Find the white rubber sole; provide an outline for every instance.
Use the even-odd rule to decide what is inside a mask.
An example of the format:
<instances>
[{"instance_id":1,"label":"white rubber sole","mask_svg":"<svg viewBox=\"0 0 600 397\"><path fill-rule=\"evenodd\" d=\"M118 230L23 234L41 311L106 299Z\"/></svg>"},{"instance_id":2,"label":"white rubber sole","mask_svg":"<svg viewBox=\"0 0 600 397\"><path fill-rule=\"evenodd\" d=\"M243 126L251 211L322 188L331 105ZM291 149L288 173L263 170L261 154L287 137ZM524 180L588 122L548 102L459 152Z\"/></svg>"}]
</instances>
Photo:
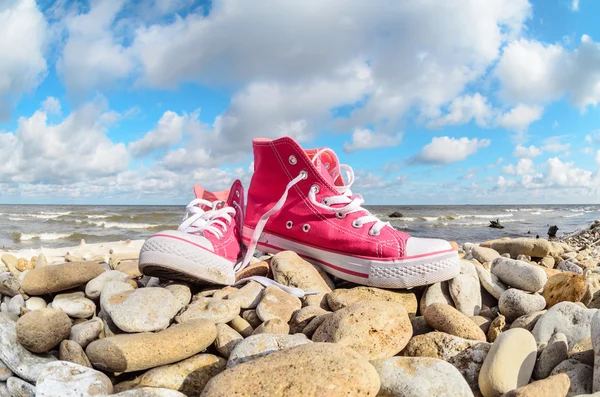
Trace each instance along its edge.
<instances>
[{"instance_id":1,"label":"white rubber sole","mask_svg":"<svg viewBox=\"0 0 600 397\"><path fill-rule=\"evenodd\" d=\"M356 257L320 249L302 244L289 239L263 232L256 249L273 254L281 251L290 250L295 252L306 260L321 267L326 272L342 279L358 284L375 287L390 288L409 288L437 283L451 279L458 275L460 271L460 259L458 253L453 250L449 250L392 261L382 261L366 258ZM244 244L249 242L254 229L244 227L243 232Z\"/></svg>"},{"instance_id":2,"label":"white rubber sole","mask_svg":"<svg viewBox=\"0 0 600 397\"><path fill-rule=\"evenodd\" d=\"M197 284L207 284L230 285L235 282L234 264L192 240L188 234L174 231L164 231L147 239L141 249L139 259L139 269L143 274L163 279L180 280Z\"/></svg>"}]
</instances>

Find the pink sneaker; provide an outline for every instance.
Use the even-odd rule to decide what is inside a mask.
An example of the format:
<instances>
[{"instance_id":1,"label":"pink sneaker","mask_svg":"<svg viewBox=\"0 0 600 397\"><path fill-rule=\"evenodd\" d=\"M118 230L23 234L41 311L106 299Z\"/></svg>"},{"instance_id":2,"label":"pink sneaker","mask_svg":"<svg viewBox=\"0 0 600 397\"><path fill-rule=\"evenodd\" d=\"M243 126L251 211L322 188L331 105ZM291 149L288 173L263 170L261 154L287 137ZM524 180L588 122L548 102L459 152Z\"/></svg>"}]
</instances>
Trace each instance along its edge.
<instances>
[{"instance_id":1,"label":"pink sneaker","mask_svg":"<svg viewBox=\"0 0 600 397\"><path fill-rule=\"evenodd\" d=\"M451 279L460 273L459 253L446 241L411 237L377 218L361 207L364 201L359 194L352 194L350 190L354 177L352 169L346 165L340 165L334 152L330 149L303 150L292 138L285 137L276 140L258 139L253 140L254 160L254 172L249 189L242 237L248 248L243 264L247 264L255 249L271 253L287 250L292 250L334 276L359 284L378 287L397 288L407 288L430 284ZM347 173L347 184L342 178L340 169Z\"/></svg>"},{"instance_id":2,"label":"pink sneaker","mask_svg":"<svg viewBox=\"0 0 600 397\"><path fill-rule=\"evenodd\" d=\"M197 283L208 283L230 285L235 284L235 273L234 266L241 256L241 227L243 218L244 192L241 182L237 179L229 190L213 193L202 189L199 185L194 186L195 199L188 204L184 218L177 231L170 230L157 233L146 240L140 251L139 264L140 271L144 274L161 278L182 280Z\"/></svg>"}]
</instances>

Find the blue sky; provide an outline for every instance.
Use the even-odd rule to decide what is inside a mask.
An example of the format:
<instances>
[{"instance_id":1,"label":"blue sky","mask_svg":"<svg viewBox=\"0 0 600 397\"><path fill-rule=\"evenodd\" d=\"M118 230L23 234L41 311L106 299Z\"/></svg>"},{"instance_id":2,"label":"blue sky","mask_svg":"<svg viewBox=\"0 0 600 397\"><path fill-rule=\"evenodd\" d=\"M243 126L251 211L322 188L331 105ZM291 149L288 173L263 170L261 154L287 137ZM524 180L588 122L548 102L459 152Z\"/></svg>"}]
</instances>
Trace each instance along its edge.
<instances>
[{"instance_id":1,"label":"blue sky","mask_svg":"<svg viewBox=\"0 0 600 397\"><path fill-rule=\"evenodd\" d=\"M290 135L307 147L332 147L357 176L353 191L362 193L368 204L454 204L597 203L600 184L600 24L600 2L589 0L572 1L476 0L402 2L383 0L374 8L370 2L357 0L248 2L240 0L62 1L7 0L0 5L0 203L181 204L189 200L194 182L213 190L224 189L238 177L248 186L252 173L251 138Z\"/></svg>"}]
</instances>

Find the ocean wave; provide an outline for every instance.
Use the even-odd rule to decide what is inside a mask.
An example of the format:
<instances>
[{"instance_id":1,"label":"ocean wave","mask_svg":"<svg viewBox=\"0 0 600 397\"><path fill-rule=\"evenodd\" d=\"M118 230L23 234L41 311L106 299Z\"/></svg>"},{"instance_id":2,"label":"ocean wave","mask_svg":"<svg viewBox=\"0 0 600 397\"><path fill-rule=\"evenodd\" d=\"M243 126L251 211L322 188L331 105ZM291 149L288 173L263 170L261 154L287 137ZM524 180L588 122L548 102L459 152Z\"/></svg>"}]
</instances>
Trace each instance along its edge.
<instances>
[{"instance_id":1,"label":"ocean wave","mask_svg":"<svg viewBox=\"0 0 600 397\"><path fill-rule=\"evenodd\" d=\"M17 241L27 241L34 240L49 241L63 239L70 237L73 234L65 233L38 233L40 234L32 233L20 233L16 232L18 233L13 233L13 239Z\"/></svg>"},{"instance_id":2,"label":"ocean wave","mask_svg":"<svg viewBox=\"0 0 600 397\"><path fill-rule=\"evenodd\" d=\"M25 218L17 217L9 217L7 218L11 221L22 221L26 220Z\"/></svg>"},{"instance_id":3,"label":"ocean wave","mask_svg":"<svg viewBox=\"0 0 600 397\"><path fill-rule=\"evenodd\" d=\"M90 221L89 223L93 224L99 227L110 228L133 229L150 229L160 227L161 225L142 223L127 223L117 222L95 221Z\"/></svg>"},{"instance_id":4,"label":"ocean wave","mask_svg":"<svg viewBox=\"0 0 600 397\"><path fill-rule=\"evenodd\" d=\"M22 213L18 213L16 214L12 213L7 215L9 215L9 217L26 217L40 219L46 219L46 220L50 219L54 219L65 215L60 214L54 214L42 213L36 214Z\"/></svg>"},{"instance_id":5,"label":"ocean wave","mask_svg":"<svg viewBox=\"0 0 600 397\"><path fill-rule=\"evenodd\" d=\"M576 217L584 215L584 213L574 213L576 214L567 215L563 215L562 218L569 218Z\"/></svg>"},{"instance_id":6,"label":"ocean wave","mask_svg":"<svg viewBox=\"0 0 600 397\"><path fill-rule=\"evenodd\" d=\"M52 215L63 216L68 215L72 213L71 211L63 212L48 212L40 211L39 214L46 215Z\"/></svg>"},{"instance_id":7,"label":"ocean wave","mask_svg":"<svg viewBox=\"0 0 600 397\"><path fill-rule=\"evenodd\" d=\"M110 217L110 215L87 215L87 218L92 219L104 219Z\"/></svg>"},{"instance_id":8,"label":"ocean wave","mask_svg":"<svg viewBox=\"0 0 600 397\"><path fill-rule=\"evenodd\" d=\"M520 210L518 209L504 209L505 212L517 212Z\"/></svg>"}]
</instances>

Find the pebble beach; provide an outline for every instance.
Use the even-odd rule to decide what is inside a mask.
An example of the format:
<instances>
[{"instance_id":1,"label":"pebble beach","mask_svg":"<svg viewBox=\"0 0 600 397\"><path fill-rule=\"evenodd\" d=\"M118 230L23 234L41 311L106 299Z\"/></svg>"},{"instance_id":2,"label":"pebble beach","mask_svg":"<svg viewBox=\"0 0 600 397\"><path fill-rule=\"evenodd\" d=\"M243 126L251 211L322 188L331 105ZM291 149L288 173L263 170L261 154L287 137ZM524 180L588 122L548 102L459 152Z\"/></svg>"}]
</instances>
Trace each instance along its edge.
<instances>
[{"instance_id":1,"label":"pebble beach","mask_svg":"<svg viewBox=\"0 0 600 397\"><path fill-rule=\"evenodd\" d=\"M502 238L479 243L457 243L461 259L461 273L452 280L410 290L390 290L356 285L331 277L290 250L258 258L238 276L264 275L282 284L319 293L298 299L275 286L264 287L254 281L234 287L192 285L142 275L138 268L138 256L143 240L82 244L70 247L23 249L0 253L0 396L265 396L540 396L600 396L600 374L596 365L600 351L600 220L556 240L528 238Z\"/></svg>"}]
</instances>

